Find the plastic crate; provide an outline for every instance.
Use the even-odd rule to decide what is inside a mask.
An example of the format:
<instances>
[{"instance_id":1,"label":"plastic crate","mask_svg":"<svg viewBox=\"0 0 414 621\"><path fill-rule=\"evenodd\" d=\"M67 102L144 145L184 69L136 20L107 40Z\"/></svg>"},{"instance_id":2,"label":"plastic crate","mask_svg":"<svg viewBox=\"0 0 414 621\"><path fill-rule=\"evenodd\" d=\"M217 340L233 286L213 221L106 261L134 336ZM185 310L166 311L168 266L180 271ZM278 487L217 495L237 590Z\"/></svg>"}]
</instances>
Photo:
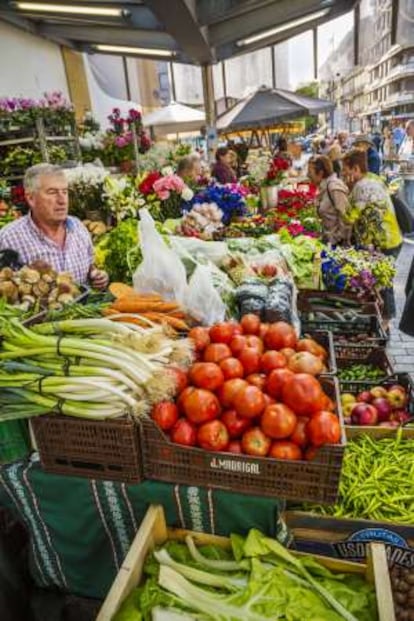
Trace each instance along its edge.
<instances>
[{"instance_id":1,"label":"plastic crate","mask_svg":"<svg viewBox=\"0 0 414 621\"><path fill-rule=\"evenodd\" d=\"M358 340L352 341L349 336L334 335L333 339L335 358L339 363L343 360L352 360L356 362L363 361L373 352L381 348L385 348L387 343L386 339L378 338L368 338L364 341Z\"/></svg>"},{"instance_id":2,"label":"plastic crate","mask_svg":"<svg viewBox=\"0 0 414 621\"><path fill-rule=\"evenodd\" d=\"M366 293L362 295L347 291L339 292L325 290L309 289L301 289L298 291L297 302L298 310L306 310L317 307L330 308L333 310L344 309L357 309L369 303L376 303L380 308L383 304L382 298L375 290L372 294Z\"/></svg>"},{"instance_id":3,"label":"plastic crate","mask_svg":"<svg viewBox=\"0 0 414 621\"><path fill-rule=\"evenodd\" d=\"M395 372L386 352L384 348L378 348L369 352L368 352L366 356L356 360L353 358L346 358L338 359L337 366L339 371L355 364L371 364L376 366L383 370L384 374L384 377L372 380L367 379L355 380L342 380L338 374L338 377L341 393L358 393L364 390L369 389L374 386L379 385L382 381L388 377L395 375Z\"/></svg>"},{"instance_id":4,"label":"plastic crate","mask_svg":"<svg viewBox=\"0 0 414 621\"><path fill-rule=\"evenodd\" d=\"M185 447L171 442L160 429L153 420L146 417L142 419L142 452L144 477L173 483L219 488L241 493L323 503L334 503L337 497L343 457L346 440L344 432L338 389L338 383L335 377L322 377L321 382L325 391L338 405L338 410L342 431L341 444L323 446L312 461L292 461L238 454L211 452L193 447Z\"/></svg>"},{"instance_id":5,"label":"plastic crate","mask_svg":"<svg viewBox=\"0 0 414 621\"><path fill-rule=\"evenodd\" d=\"M386 344L387 337L384 331L377 307L373 304L376 309L375 313L371 314L358 314L357 318L352 321L348 319L338 319L335 311L325 311L321 314L316 315L314 311L300 311L300 317L302 332L328 331L332 332L335 339L338 335L356 337L360 340L364 339L379 339Z\"/></svg>"},{"instance_id":6,"label":"plastic crate","mask_svg":"<svg viewBox=\"0 0 414 621\"><path fill-rule=\"evenodd\" d=\"M60 415L52 415L38 416L32 420L33 430L42 466L47 472L100 479L121 481L127 483L137 483L142 481L142 476L139 427L134 419L122 418L103 421L88 420Z\"/></svg>"},{"instance_id":7,"label":"plastic crate","mask_svg":"<svg viewBox=\"0 0 414 621\"><path fill-rule=\"evenodd\" d=\"M328 353L327 366L327 370L323 375L335 375L337 371L337 367L334 346L334 341L333 336L330 332L326 331L318 331L316 332L303 332L300 338L311 338L323 347Z\"/></svg>"}]
</instances>

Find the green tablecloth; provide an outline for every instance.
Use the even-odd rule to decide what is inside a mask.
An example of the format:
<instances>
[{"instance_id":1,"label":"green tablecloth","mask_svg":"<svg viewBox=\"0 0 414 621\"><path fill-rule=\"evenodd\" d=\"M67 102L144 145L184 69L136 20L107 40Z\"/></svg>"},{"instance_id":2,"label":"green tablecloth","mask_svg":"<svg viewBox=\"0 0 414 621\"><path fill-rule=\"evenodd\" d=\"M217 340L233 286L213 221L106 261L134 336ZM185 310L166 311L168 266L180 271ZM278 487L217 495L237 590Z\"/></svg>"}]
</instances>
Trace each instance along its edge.
<instances>
[{"instance_id":1,"label":"green tablecloth","mask_svg":"<svg viewBox=\"0 0 414 621\"><path fill-rule=\"evenodd\" d=\"M223 535L233 532L245 533L253 526L270 535L286 540L287 534L279 518L283 503L279 500L238 494L223 491L149 481L133 485L48 474L41 469L39 462L32 459L16 462L0 468L0 505L10 509L26 526L30 535L30 570L35 581L39 586L60 588L79 595L100 598L105 596L116 575L149 504L162 504L165 508L168 525Z\"/></svg>"}]
</instances>

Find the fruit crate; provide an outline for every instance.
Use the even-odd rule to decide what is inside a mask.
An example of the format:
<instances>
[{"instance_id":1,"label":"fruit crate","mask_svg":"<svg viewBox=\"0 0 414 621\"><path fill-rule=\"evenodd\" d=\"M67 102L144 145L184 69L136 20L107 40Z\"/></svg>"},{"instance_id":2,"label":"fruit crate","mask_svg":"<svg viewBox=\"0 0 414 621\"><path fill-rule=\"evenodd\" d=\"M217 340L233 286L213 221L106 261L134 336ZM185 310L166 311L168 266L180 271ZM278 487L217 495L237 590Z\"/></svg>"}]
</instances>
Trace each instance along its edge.
<instances>
[{"instance_id":1,"label":"fruit crate","mask_svg":"<svg viewBox=\"0 0 414 621\"><path fill-rule=\"evenodd\" d=\"M343 336L335 335L333 338L335 357L337 361L348 360L352 360L356 362L363 360L373 352L379 348L385 348L387 343L386 338L374 338L361 340L358 342L354 342L347 336Z\"/></svg>"},{"instance_id":2,"label":"fruit crate","mask_svg":"<svg viewBox=\"0 0 414 621\"><path fill-rule=\"evenodd\" d=\"M349 393L356 394L364 390L368 390L374 386L379 385L382 381L388 377L395 375L395 372L386 352L385 348L378 348L357 360L354 358L340 358L337 363L339 384L341 393ZM371 364L378 367L384 372L384 377L378 379L344 380L340 379L339 372L355 364Z\"/></svg>"},{"instance_id":3,"label":"fruit crate","mask_svg":"<svg viewBox=\"0 0 414 621\"><path fill-rule=\"evenodd\" d=\"M102 421L88 420L56 414L33 417L32 424L34 436L42 466L45 471L58 474L108 480L113 480L129 483L138 483L142 481L142 476L140 442L140 429L134 419L122 418Z\"/></svg>"},{"instance_id":4,"label":"fruit crate","mask_svg":"<svg viewBox=\"0 0 414 621\"><path fill-rule=\"evenodd\" d=\"M333 336L331 332L326 331L302 332L301 338L306 338L308 337L314 340L323 347L328 353L327 366L327 370L323 375L335 375L337 371L336 359L334 347L334 341Z\"/></svg>"},{"instance_id":5,"label":"fruit crate","mask_svg":"<svg viewBox=\"0 0 414 621\"><path fill-rule=\"evenodd\" d=\"M405 389L407 396L407 404L404 409L414 417L414 383L409 374L405 373L399 373L378 382L376 386L388 388L394 385L400 385ZM348 440L356 438L364 434L369 434L372 438L379 439L390 437L394 437L399 429L399 427L393 428L376 425L375 426L345 425L346 436ZM414 438L414 423L409 423L402 426L402 438ZM372 388L372 384L363 383L358 392Z\"/></svg>"},{"instance_id":6,"label":"fruit crate","mask_svg":"<svg viewBox=\"0 0 414 621\"><path fill-rule=\"evenodd\" d=\"M144 519L132 543L129 551L121 567L99 612L96 621L112 621L119 610L123 602L140 583L143 575L144 562L149 552L156 546L162 545L168 540L174 540L183 541L187 535L191 535L197 545L216 545L226 548L230 548L230 539L223 537L178 529L167 528L163 507L152 505L148 510ZM315 556L315 560L333 572L364 575L367 581L375 586L377 605L378 621L395 621L390 579L384 545L380 543L370 543L369 548L369 553L366 564L360 564L347 561L319 556ZM301 557L301 552L291 552L296 556Z\"/></svg>"},{"instance_id":7,"label":"fruit crate","mask_svg":"<svg viewBox=\"0 0 414 621\"><path fill-rule=\"evenodd\" d=\"M283 460L266 457L258 457L241 454L208 451L194 447L187 447L171 442L153 420L146 417L141 419L143 473L145 478L181 484L194 485L223 489L241 493L323 503L334 503L337 497L346 439L344 431L337 381L335 377L323 376L320 381L327 395L337 403L342 433L341 444L328 444L320 448L312 461L298 460Z\"/></svg>"},{"instance_id":8,"label":"fruit crate","mask_svg":"<svg viewBox=\"0 0 414 621\"><path fill-rule=\"evenodd\" d=\"M322 308L334 310L343 309L354 309L363 308L368 303L376 303L380 309L383 305L382 299L377 291L360 295L348 291L338 292L326 290L304 289L298 290L297 302L298 310L308 310L316 308Z\"/></svg>"},{"instance_id":9,"label":"fruit crate","mask_svg":"<svg viewBox=\"0 0 414 621\"><path fill-rule=\"evenodd\" d=\"M346 316L340 319L337 311L325 311L321 312L307 311L300 311L299 316L303 332L310 332L327 330L333 333L334 338L338 335L344 336L351 335L358 336L359 340L372 339L381 339L385 344L387 341L387 337L383 328L381 320L377 310L371 314L357 314L352 321Z\"/></svg>"}]
</instances>

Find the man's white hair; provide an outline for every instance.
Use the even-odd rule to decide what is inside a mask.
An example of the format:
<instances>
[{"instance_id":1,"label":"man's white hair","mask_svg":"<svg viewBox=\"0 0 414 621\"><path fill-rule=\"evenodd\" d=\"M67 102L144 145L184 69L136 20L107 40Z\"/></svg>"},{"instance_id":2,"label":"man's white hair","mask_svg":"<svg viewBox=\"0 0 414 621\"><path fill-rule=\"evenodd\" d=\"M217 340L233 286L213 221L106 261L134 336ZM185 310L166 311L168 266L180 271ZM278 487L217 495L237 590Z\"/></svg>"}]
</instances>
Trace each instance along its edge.
<instances>
[{"instance_id":1,"label":"man's white hair","mask_svg":"<svg viewBox=\"0 0 414 621\"><path fill-rule=\"evenodd\" d=\"M39 180L41 176L58 175L64 175L64 171L62 167L55 165L47 163L41 163L31 167L26 171L23 182L24 189L26 193L33 193L39 189Z\"/></svg>"}]
</instances>

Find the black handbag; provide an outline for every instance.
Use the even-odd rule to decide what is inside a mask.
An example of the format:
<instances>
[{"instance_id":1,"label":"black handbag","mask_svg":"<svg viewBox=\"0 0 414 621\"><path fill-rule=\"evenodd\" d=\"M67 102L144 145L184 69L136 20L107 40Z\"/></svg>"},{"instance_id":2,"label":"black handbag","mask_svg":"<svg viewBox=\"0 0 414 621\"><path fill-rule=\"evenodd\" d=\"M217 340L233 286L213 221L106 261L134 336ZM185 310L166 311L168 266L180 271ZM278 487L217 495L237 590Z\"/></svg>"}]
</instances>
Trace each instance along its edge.
<instances>
[{"instance_id":1,"label":"black handbag","mask_svg":"<svg viewBox=\"0 0 414 621\"><path fill-rule=\"evenodd\" d=\"M391 197L399 227L403 235L408 234L414 231L414 217L405 201L395 194L394 193Z\"/></svg>"}]
</instances>

